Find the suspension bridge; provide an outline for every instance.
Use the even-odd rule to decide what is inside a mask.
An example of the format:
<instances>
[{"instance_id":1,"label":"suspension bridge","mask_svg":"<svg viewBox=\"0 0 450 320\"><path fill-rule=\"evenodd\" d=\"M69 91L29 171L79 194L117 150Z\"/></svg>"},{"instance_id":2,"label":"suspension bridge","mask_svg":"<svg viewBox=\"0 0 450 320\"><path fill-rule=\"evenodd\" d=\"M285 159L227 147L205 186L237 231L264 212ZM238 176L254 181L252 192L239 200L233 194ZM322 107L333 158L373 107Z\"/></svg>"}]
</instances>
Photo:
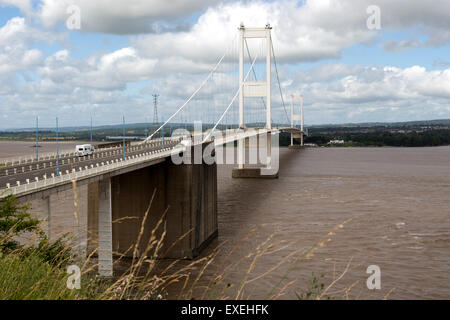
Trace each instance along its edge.
<instances>
[{"instance_id":1,"label":"suspension bridge","mask_svg":"<svg viewBox=\"0 0 450 320\"><path fill-rule=\"evenodd\" d=\"M0 198L12 194L22 201L31 201L33 207L46 222L45 228L50 237L56 236L54 216L65 214L76 218L71 224L72 230L76 230L75 244L85 255L93 251L98 255L99 274L110 277L113 273L113 255L118 254L126 255L130 247L136 246L141 247L150 238L152 229L164 214L166 233L164 244L168 249L165 257L180 258L193 258L218 234L217 219L217 165L221 160L205 161L205 154L217 159L217 152L227 145L232 152L232 162L236 151L236 166L233 170L233 178L276 178L278 174L277 149L278 145L277 134L284 131L291 133L291 147L302 146L304 136L302 96L292 96L287 107L282 88L271 34L272 30L270 25L260 28L247 28L241 24L238 35L234 38L226 51L203 79L193 79L192 83L198 83L186 101L176 100L165 108L172 111L166 121L142 142L125 146L96 151L90 156L78 157L72 153L54 155L33 159L6 162L0 168ZM56 212L58 202L74 203L73 208L64 213ZM152 198L152 219L145 219L144 215ZM146 230L139 244L135 243L143 222ZM168 127L172 132L172 136L164 138L161 134ZM83 192L87 198L86 203L77 203ZM117 224L112 222L127 217L137 217ZM182 162L176 163L175 158ZM251 152L252 146L256 152Z\"/></svg>"}]
</instances>

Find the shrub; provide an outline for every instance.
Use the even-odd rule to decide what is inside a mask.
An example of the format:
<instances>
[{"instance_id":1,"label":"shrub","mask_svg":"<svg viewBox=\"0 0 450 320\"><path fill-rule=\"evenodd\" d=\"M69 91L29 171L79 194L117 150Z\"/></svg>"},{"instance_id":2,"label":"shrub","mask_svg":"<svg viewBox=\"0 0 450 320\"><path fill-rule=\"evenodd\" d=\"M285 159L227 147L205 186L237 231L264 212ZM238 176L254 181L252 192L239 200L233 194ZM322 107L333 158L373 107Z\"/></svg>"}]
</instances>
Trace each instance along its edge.
<instances>
[{"instance_id":1,"label":"shrub","mask_svg":"<svg viewBox=\"0 0 450 320\"><path fill-rule=\"evenodd\" d=\"M6 252L17 249L20 245L14 238L23 233L38 230L39 220L31 218L30 214L27 212L30 208L29 204L22 205L14 196L10 195L0 199L0 252Z\"/></svg>"},{"instance_id":2,"label":"shrub","mask_svg":"<svg viewBox=\"0 0 450 320\"><path fill-rule=\"evenodd\" d=\"M49 263L54 266L65 267L72 257L72 250L68 247L64 245L64 240L66 235L58 239L52 243L47 236L39 227L40 221L31 217L29 213L30 205L28 204L22 205L14 196L10 195L0 199L0 252L7 253L15 250L25 256L36 255L44 261ZM25 248L16 241L16 237L25 232L32 232L38 235L39 243L35 246Z\"/></svg>"}]
</instances>

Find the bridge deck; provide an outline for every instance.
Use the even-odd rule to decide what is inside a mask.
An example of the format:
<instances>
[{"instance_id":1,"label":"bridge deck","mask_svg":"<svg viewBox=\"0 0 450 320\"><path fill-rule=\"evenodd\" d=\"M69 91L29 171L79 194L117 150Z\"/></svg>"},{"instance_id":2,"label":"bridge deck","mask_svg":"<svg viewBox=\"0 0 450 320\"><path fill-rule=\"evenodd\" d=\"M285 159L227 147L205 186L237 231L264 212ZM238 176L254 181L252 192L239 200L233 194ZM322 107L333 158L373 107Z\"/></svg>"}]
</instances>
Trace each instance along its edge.
<instances>
[{"instance_id":1,"label":"bridge deck","mask_svg":"<svg viewBox=\"0 0 450 320\"><path fill-rule=\"evenodd\" d=\"M51 159L47 160L31 161L30 163L9 165L0 169L0 197L10 194L21 196L63 184L70 184L74 180L81 180L104 174L109 171L128 166L138 166L142 163L152 160L161 159L170 156L171 152L176 148L180 152L186 148L180 145L181 138L177 138L176 140L166 139L163 150L161 140L148 143L143 143L137 146L126 148L126 159L123 160L122 148L117 148L106 151L99 151L90 156L79 158L70 155L60 158L59 167L61 174L59 177L55 176L56 170L56 160ZM266 128L253 128L228 130L214 139L215 146L218 146L254 136L283 131L301 134L305 134L300 129L287 127L275 127L270 130ZM197 139L194 135L192 145L203 143L202 139Z\"/></svg>"}]
</instances>

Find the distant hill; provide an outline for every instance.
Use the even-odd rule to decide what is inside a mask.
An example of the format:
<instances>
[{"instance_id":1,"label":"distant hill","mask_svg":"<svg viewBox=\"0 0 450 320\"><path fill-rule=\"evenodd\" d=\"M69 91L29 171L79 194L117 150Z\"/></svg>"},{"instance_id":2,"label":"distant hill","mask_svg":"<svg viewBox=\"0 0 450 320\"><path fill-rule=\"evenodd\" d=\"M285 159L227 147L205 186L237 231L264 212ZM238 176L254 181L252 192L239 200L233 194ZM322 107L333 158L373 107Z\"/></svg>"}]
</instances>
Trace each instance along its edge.
<instances>
[{"instance_id":1,"label":"distant hill","mask_svg":"<svg viewBox=\"0 0 450 320\"><path fill-rule=\"evenodd\" d=\"M87 131L90 130L90 126L72 126L70 127L60 127L58 131L62 132ZM121 129L123 124L118 124L116 125L112 125L94 126L93 129L96 130L100 130ZM34 132L37 128L16 128L14 129L1 129L0 132ZM131 123L129 124L125 124L125 129L136 128L147 128L151 124L145 123ZM38 131L56 131L54 127L40 127Z\"/></svg>"},{"instance_id":2,"label":"distant hill","mask_svg":"<svg viewBox=\"0 0 450 320\"><path fill-rule=\"evenodd\" d=\"M342 127L378 127L382 126L387 127L410 126L443 125L450 125L450 119L439 119L437 120L421 120L417 121L395 122L377 122L355 123L333 124L310 125L309 128Z\"/></svg>"},{"instance_id":3,"label":"distant hill","mask_svg":"<svg viewBox=\"0 0 450 320\"><path fill-rule=\"evenodd\" d=\"M378 127L382 126L387 127L409 126L434 125L450 125L450 119L439 119L437 120L423 120L417 121L395 122L377 122L355 123L333 124L309 125L306 127L313 128L320 128L343 127ZM72 126L70 127L63 127L59 128L59 132L90 131L90 126ZM147 123L130 123L125 125L125 129L140 129L147 128L155 125ZM122 128L122 124L116 124L114 125L106 125L93 127L94 130L116 130ZM0 132L34 132L36 128L16 128L14 129L0 129ZM55 131L55 128L43 127L38 129L41 131ZM171 124L171 126L176 126L176 124Z\"/></svg>"}]
</instances>

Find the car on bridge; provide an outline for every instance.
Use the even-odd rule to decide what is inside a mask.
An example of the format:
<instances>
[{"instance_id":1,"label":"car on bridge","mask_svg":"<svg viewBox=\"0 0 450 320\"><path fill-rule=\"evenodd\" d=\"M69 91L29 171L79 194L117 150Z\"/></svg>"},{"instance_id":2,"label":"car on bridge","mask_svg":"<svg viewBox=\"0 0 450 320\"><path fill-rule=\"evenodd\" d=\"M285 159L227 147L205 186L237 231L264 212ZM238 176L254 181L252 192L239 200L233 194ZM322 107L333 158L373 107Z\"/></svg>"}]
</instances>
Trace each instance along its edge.
<instances>
[{"instance_id":1,"label":"car on bridge","mask_svg":"<svg viewBox=\"0 0 450 320\"><path fill-rule=\"evenodd\" d=\"M192 143L191 138L185 138L180 142L182 146L187 147L191 146Z\"/></svg>"},{"instance_id":2,"label":"car on bridge","mask_svg":"<svg viewBox=\"0 0 450 320\"><path fill-rule=\"evenodd\" d=\"M75 154L79 157L87 156L88 155L92 155L93 153L93 146L90 144L86 144L82 145L76 145Z\"/></svg>"}]
</instances>

